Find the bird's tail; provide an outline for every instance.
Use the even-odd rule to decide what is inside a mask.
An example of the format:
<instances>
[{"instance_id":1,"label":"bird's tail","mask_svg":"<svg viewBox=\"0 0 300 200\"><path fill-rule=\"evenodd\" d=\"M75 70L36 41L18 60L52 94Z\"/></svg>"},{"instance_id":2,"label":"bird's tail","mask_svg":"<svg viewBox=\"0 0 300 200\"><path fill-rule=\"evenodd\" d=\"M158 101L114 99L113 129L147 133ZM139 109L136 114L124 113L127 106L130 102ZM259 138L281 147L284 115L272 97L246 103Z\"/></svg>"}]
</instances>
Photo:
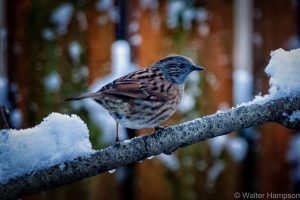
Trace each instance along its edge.
<instances>
[{"instance_id":1,"label":"bird's tail","mask_svg":"<svg viewBox=\"0 0 300 200\"><path fill-rule=\"evenodd\" d=\"M98 96L100 94L96 93L91 93L93 94L88 94L76 96L68 98L67 98L63 101L67 101L80 100L88 98L94 98Z\"/></svg>"}]
</instances>

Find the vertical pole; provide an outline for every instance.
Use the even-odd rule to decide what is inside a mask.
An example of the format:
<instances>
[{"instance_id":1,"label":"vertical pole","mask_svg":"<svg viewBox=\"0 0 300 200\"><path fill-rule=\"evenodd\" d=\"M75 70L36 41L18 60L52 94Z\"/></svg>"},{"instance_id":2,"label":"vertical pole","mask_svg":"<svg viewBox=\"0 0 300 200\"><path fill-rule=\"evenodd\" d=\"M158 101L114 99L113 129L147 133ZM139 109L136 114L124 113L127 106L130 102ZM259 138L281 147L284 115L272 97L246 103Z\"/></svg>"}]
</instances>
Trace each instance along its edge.
<instances>
[{"instance_id":1,"label":"vertical pole","mask_svg":"<svg viewBox=\"0 0 300 200\"><path fill-rule=\"evenodd\" d=\"M234 59L234 68L233 81L234 103L237 104L251 100L253 97L253 61L252 35L253 31L252 17L253 7L252 9L253 4L252 0L235 0L234 3L234 53L233 51Z\"/></svg>"},{"instance_id":2,"label":"vertical pole","mask_svg":"<svg viewBox=\"0 0 300 200\"><path fill-rule=\"evenodd\" d=\"M247 102L253 99L253 48L252 44L253 24L253 18L252 14L253 10L253 0L234 0L234 50L233 54L234 58L233 87L233 97L235 105ZM255 157L254 146L255 144L251 136L254 135L253 128L248 128L240 131L241 136L244 137L247 142L248 146L247 154L243 163L243 169L242 185L242 191L255 192L255 169Z\"/></svg>"},{"instance_id":3,"label":"vertical pole","mask_svg":"<svg viewBox=\"0 0 300 200\"><path fill-rule=\"evenodd\" d=\"M116 0L116 4L118 11L118 19L117 23L116 28L117 41L113 43L113 51L112 53L113 57L112 64L117 66L113 66L112 65L113 69L123 71L125 66L127 68L131 67L126 65L131 65L130 58L131 57L130 52L130 47L127 41L127 15L126 17L128 1L126 0ZM135 196L135 187L136 165L133 163L119 169L117 172L122 173L122 179L120 179L120 199L128 199L132 200L136 199ZM126 129L127 134L129 138L135 137L135 130L130 129ZM115 73L119 74L118 72Z\"/></svg>"}]
</instances>

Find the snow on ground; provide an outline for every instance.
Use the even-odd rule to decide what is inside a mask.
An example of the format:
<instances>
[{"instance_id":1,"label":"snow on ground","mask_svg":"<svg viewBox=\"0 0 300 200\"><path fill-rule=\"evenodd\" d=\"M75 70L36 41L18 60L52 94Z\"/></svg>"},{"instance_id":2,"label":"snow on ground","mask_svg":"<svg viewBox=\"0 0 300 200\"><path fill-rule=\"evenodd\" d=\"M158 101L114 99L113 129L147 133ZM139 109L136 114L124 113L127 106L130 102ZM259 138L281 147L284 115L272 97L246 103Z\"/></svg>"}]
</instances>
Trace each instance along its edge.
<instances>
[{"instance_id":1,"label":"snow on ground","mask_svg":"<svg viewBox=\"0 0 300 200\"><path fill-rule=\"evenodd\" d=\"M89 140L89 132L86 125L78 116L74 115L69 116L56 113L52 113L47 117L38 125L32 128L20 130L14 130L12 129L0 131L0 183L5 184L9 179L26 174L27 173L36 171L43 168L47 168L54 165L68 161L80 156L89 156L94 151Z\"/></svg>"}]
</instances>

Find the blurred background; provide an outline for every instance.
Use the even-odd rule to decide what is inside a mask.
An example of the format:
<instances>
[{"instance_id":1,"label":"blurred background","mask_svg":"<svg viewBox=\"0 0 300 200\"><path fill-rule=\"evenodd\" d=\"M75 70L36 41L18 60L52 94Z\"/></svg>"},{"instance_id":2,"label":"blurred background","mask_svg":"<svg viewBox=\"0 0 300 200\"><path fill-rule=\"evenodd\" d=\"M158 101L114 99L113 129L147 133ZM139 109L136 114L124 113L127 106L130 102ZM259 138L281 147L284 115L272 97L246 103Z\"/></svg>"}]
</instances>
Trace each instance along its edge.
<instances>
[{"instance_id":1,"label":"blurred background","mask_svg":"<svg viewBox=\"0 0 300 200\"><path fill-rule=\"evenodd\" d=\"M42 119L52 112L79 115L86 123L90 131L90 139L95 150L115 143L115 124L106 111L90 100L70 103L62 102L65 98L90 91L95 91L112 80L131 71L148 66L159 59L172 53L186 55L207 70L202 73L192 73L186 85L185 94L176 114L164 124L172 125L230 108L235 105L251 100L255 95L268 93L268 78L263 71L270 58L271 51L280 48L287 50L300 47L300 1L296 0L156 0L49 0L45 1L33 0L0 0L0 103L8 107L11 113L10 126L18 129L32 127L40 123ZM161 155L118 169L114 172L101 174L75 183L23 198L35 200L44 199L223 199L233 199L234 192L241 191L264 193L300 193L300 137L293 131L276 124L270 123L262 126L250 128L202 142L179 150L170 156ZM121 140L152 132L154 130L137 130L121 129Z\"/></svg>"}]
</instances>

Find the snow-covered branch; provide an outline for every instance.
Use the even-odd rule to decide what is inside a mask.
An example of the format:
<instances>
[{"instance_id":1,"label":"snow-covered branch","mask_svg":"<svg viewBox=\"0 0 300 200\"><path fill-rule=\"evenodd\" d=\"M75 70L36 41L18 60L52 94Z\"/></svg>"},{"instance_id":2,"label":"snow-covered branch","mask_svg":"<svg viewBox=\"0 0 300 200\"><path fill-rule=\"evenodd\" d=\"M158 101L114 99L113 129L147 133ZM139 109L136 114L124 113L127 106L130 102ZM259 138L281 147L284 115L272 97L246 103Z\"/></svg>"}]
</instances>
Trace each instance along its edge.
<instances>
[{"instance_id":1,"label":"snow-covered branch","mask_svg":"<svg viewBox=\"0 0 300 200\"><path fill-rule=\"evenodd\" d=\"M269 122L277 122L291 128L300 129L300 121L298 117L293 116L295 111L300 110L300 97L296 96L267 101L263 103L250 103L222 112L200 118L181 124L164 128L152 134L142 136L131 139L95 152L89 156L85 157L80 157L71 161L42 170L9 180L6 184L0 185L0 193L1 199L14 199L26 194L36 193L44 190L73 182L135 162L145 159L148 157L158 155L162 153L166 154L170 154L180 148L211 138L222 135L245 128Z\"/></svg>"}]
</instances>

